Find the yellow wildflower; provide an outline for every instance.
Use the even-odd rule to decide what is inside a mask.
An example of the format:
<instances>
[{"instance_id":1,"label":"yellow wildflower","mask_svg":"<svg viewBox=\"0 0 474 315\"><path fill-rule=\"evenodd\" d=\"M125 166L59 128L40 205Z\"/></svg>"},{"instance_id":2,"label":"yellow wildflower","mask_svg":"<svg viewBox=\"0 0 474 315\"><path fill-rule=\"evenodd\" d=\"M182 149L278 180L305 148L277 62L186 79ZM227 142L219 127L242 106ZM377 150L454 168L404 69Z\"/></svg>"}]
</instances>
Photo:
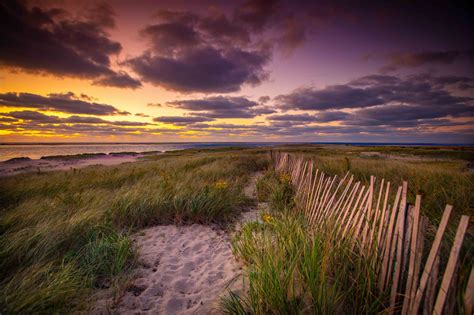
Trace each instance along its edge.
<instances>
[{"instance_id":1,"label":"yellow wildflower","mask_svg":"<svg viewBox=\"0 0 474 315\"><path fill-rule=\"evenodd\" d=\"M227 188L228 186L228 185L227 181L223 180L220 180L214 183L214 188L218 189L218 190Z\"/></svg>"},{"instance_id":2,"label":"yellow wildflower","mask_svg":"<svg viewBox=\"0 0 474 315\"><path fill-rule=\"evenodd\" d=\"M269 223L273 221L273 217L269 214L264 213L266 214L262 214L261 219L262 217L263 222L268 223Z\"/></svg>"}]
</instances>

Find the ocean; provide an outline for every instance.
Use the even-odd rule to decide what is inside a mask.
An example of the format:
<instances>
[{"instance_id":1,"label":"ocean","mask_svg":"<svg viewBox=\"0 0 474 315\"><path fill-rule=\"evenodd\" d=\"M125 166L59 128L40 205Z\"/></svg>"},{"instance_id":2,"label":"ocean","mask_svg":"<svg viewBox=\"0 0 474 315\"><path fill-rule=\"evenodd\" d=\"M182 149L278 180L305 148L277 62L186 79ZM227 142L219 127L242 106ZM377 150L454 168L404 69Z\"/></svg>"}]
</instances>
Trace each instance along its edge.
<instances>
[{"instance_id":1,"label":"ocean","mask_svg":"<svg viewBox=\"0 0 474 315\"><path fill-rule=\"evenodd\" d=\"M37 143L21 144L0 144L0 161L5 161L14 158L26 157L32 159L38 159L45 156L68 155L73 155L87 153L102 153L133 152L144 152L157 151L162 152L194 148L222 147L227 146L256 146L271 145L274 143L242 143L224 142L220 143L210 142L192 142L190 143L55 143L41 144Z\"/></svg>"}]
</instances>

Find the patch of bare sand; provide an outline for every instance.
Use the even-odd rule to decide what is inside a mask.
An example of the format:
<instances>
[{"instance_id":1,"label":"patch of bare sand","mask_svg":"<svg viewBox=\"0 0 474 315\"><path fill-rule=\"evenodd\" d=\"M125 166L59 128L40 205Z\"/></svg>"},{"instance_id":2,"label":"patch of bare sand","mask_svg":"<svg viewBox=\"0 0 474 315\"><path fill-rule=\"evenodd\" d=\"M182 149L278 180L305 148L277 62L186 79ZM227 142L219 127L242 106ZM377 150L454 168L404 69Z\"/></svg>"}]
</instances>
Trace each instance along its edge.
<instances>
[{"instance_id":1,"label":"patch of bare sand","mask_svg":"<svg viewBox=\"0 0 474 315\"><path fill-rule=\"evenodd\" d=\"M136 277L125 293L115 305L111 305L111 299L100 299L96 305L93 313L98 314L219 314L218 303L222 295L226 293L228 288L235 290L242 290L243 286L240 276L242 266L234 258L231 248L230 234L215 227L194 224L190 226L158 226L142 230L133 237L139 252L139 259L140 263L135 273ZM252 208L242 214L241 219L236 228L240 228L240 222L258 220L258 212L256 208ZM255 198L255 182L260 173L252 178L244 192L251 198Z\"/></svg>"},{"instance_id":2,"label":"patch of bare sand","mask_svg":"<svg viewBox=\"0 0 474 315\"><path fill-rule=\"evenodd\" d=\"M0 162L0 177L6 176L10 176L23 173L40 172L77 169L93 165L106 165L104 166L118 165L124 163L136 161L144 155L108 155L79 159L54 159L50 160L46 159L24 160Z\"/></svg>"},{"instance_id":3,"label":"patch of bare sand","mask_svg":"<svg viewBox=\"0 0 474 315\"><path fill-rule=\"evenodd\" d=\"M233 257L227 234L211 227L201 225L181 226L159 226L146 229L140 232L134 239L139 248L140 265L136 272L136 278L116 306L108 309L103 309L98 313L137 314L209 314L216 313L218 298L226 286L239 272L240 267Z\"/></svg>"}]
</instances>

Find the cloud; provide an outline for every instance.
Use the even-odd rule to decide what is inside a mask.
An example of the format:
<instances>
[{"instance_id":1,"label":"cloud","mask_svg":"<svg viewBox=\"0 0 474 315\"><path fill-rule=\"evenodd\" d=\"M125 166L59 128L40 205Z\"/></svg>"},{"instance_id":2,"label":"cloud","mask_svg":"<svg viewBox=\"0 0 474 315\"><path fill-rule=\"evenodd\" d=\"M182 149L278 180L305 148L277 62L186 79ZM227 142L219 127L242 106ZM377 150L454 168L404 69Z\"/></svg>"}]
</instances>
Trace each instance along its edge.
<instances>
[{"instance_id":1,"label":"cloud","mask_svg":"<svg viewBox=\"0 0 474 315\"><path fill-rule=\"evenodd\" d=\"M259 97L258 101L263 104L269 103L268 102L272 99L268 96L263 96Z\"/></svg>"},{"instance_id":2,"label":"cloud","mask_svg":"<svg viewBox=\"0 0 474 315\"><path fill-rule=\"evenodd\" d=\"M302 114L294 114L292 115L288 114L286 115L276 115L268 116L267 118L268 120L279 121L289 121L308 122L312 122L316 121L316 117L314 115Z\"/></svg>"},{"instance_id":3,"label":"cloud","mask_svg":"<svg viewBox=\"0 0 474 315\"><path fill-rule=\"evenodd\" d=\"M146 118L151 116L143 113L136 113L135 116L139 117L143 117Z\"/></svg>"},{"instance_id":4,"label":"cloud","mask_svg":"<svg viewBox=\"0 0 474 315\"><path fill-rule=\"evenodd\" d=\"M325 110L330 109L353 108L373 106L383 104L383 100L379 92L369 89L365 89L354 87L347 85L336 85L334 86L330 86L324 89L306 88L298 89L291 93L286 95L280 95L275 98L276 103L279 108L286 110L292 109L307 110Z\"/></svg>"},{"instance_id":5,"label":"cloud","mask_svg":"<svg viewBox=\"0 0 474 315\"><path fill-rule=\"evenodd\" d=\"M167 105L177 108L188 110L194 112L198 115L214 118L252 118L260 115L269 114L275 112L274 110L266 107L259 106L257 102L252 101L244 97L237 97L216 96L200 99L195 99L183 100L168 102Z\"/></svg>"},{"instance_id":6,"label":"cloud","mask_svg":"<svg viewBox=\"0 0 474 315\"><path fill-rule=\"evenodd\" d=\"M388 57L389 63L381 68L381 72L386 72L395 71L404 68L409 68L418 67L426 65L443 65L450 64L456 61L464 59L470 61L474 61L474 50L469 51L451 50L446 51L436 51L414 52L410 52L396 53L392 54Z\"/></svg>"},{"instance_id":7,"label":"cloud","mask_svg":"<svg viewBox=\"0 0 474 315\"><path fill-rule=\"evenodd\" d=\"M57 8L43 9L37 6L27 7L23 1L10 0L3 3L0 7L0 19L2 23L0 30L0 64L5 67L17 70L88 79L97 79L98 84L109 86L135 88L139 86L138 81L132 79L127 81L124 73L118 73L111 69L110 57L118 54L122 48L121 44L110 39L107 30L114 26L114 14L112 8L105 4L99 4L85 11L80 19L72 19L70 14L63 9Z\"/></svg>"},{"instance_id":8,"label":"cloud","mask_svg":"<svg viewBox=\"0 0 474 315\"><path fill-rule=\"evenodd\" d=\"M278 6L278 0L246 0L241 6L236 9L235 16L236 20L250 27L254 31L262 31L269 23L271 19L277 12Z\"/></svg>"},{"instance_id":9,"label":"cloud","mask_svg":"<svg viewBox=\"0 0 474 315\"><path fill-rule=\"evenodd\" d=\"M464 77L435 77L428 75L409 76L402 80L398 77L373 75L363 77L353 80L346 84L330 86L322 89L310 88L304 88L298 89L289 94L284 95L280 95L275 98L277 106L285 110L295 109L304 110L320 110L349 109L364 108L383 105L394 103L418 106L425 105L427 110L430 106L449 106L471 102L474 98L455 95L445 89L450 85L469 82L472 80Z\"/></svg>"},{"instance_id":10,"label":"cloud","mask_svg":"<svg viewBox=\"0 0 474 315\"><path fill-rule=\"evenodd\" d=\"M156 122L167 123L177 125L186 125L201 122L205 122L214 120L213 118L198 116L160 116L162 117L157 117L153 118L153 121Z\"/></svg>"},{"instance_id":11,"label":"cloud","mask_svg":"<svg viewBox=\"0 0 474 315\"><path fill-rule=\"evenodd\" d=\"M129 113L125 111L121 111L111 105L87 101L82 99L71 92L60 94L49 94L48 96L44 96L28 93L11 93L0 94L0 105L11 107L15 107L34 108L42 110L52 110L60 112L76 114L103 115L128 115Z\"/></svg>"},{"instance_id":12,"label":"cloud","mask_svg":"<svg viewBox=\"0 0 474 315\"><path fill-rule=\"evenodd\" d=\"M474 119L474 97L458 95L450 89L472 84L473 78L457 76L434 76L426 74L402 77L379 75L371 75L355 79L343 85L332 86L322 89L308 88L298 89L288 95L281 95L275 98L277 105L284 110L300 110L313 112L312 114L282 115L269 116L268 119L274 121L276 126L283 127L289 127L293 125L301 125L301 122L316 123L339 121L339 128L352 128L356 126L365 127L368 133L376 132L377 128L405 128L426 130L441 126L462 126L462 122L452 120L457 118ZM441 119L446 123L440 124ZM452 121L450 125L445 121Z\"/></svg>"},{"instance_id":13,"label":"cloud","mask_svg":"<svg viewBox=\"0 0 474 315\"><path fill-rule=\"evenodd\" d=\"M129 59L128 63L136 73L140 75L143 80L170 90L185 92L218 92L223 93L239 91L244 83L256 85L266 79L268 75L264 68L270 57L265 52L239 50L238 48L225 51L210 47L187 49L177 56L161 56L148 52L136 58Z\"/></svg>"},{"instance_id":14,"label":"cloud","mask_svg":"<svg viewBox=\"0 0 474 315\"><path fill-rule=\"evenodd\" d=\"M196 14L186 11L160 11L155 15L158 21L146 27L139 32L148 45L148 49L141 54L127 59L126 64L145 81L170 90L182 92L226 93L239 91L244 84L257 85L268 78L268 73L265 68L271 58L272 52L270 46L262 40L253 40L250 32L249 25L242 22L237 21L235 16L231 19L225 14L216 9L209 14Z\"/></svg>"},{"instance_id":15,"label":"cloud","mask_svg":"<svg viewBox=\"0 0 474 315\"><path fill-rule=\"evenodd\" d=\"M104 76L94 81L93 80L93 85L108 86L122 88L130 88L134 89L139 88L142 86L141 82L138 80L133 78L125 72L119 71L118 73L114 73L110 75Z\"/></svg>"},{"instance_id":16,"label":"cloud","mask_svg":"<svg viewBox=\"0 0 474 315\"><path fill-rule=\"evenodd\" d=\"M150 125L149 123L128 121L111 121L102 119L102 118L90 116L81 116L73 115L66 118L61 118L57 116L51 115L47 115L43 113L35 111L27 110L21 111L16 111L4 113L0 114L6 117L10 117L15 119L15 121L18 120L28 121L30 123L29 126L32 127L33 122L36 128L39 124L102 124L114 126L145 126Z\"/></svg>"}]
</instances>

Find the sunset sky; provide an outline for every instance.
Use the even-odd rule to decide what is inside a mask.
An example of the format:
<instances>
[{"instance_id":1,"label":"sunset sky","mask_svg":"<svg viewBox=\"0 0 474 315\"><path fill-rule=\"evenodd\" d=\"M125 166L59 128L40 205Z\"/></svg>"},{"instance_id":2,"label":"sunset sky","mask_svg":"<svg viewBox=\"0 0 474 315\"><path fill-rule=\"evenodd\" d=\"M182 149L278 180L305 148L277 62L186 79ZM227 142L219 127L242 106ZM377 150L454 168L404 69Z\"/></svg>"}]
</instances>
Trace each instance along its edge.
<instances>
[{"instance_id":1,"label":"sunset sky","mask_svg":"<svg viewBox=\"0 0 474 315\"><path fill-rule=\"evenodd\" d=\"M452 1L372 1L361 5L354 1L144 1L20 1L0 0L0 142L45 142L68 141L79 142L274 141L474 143L474 11L467 3Z\"/></svg>"}]
</instances>

